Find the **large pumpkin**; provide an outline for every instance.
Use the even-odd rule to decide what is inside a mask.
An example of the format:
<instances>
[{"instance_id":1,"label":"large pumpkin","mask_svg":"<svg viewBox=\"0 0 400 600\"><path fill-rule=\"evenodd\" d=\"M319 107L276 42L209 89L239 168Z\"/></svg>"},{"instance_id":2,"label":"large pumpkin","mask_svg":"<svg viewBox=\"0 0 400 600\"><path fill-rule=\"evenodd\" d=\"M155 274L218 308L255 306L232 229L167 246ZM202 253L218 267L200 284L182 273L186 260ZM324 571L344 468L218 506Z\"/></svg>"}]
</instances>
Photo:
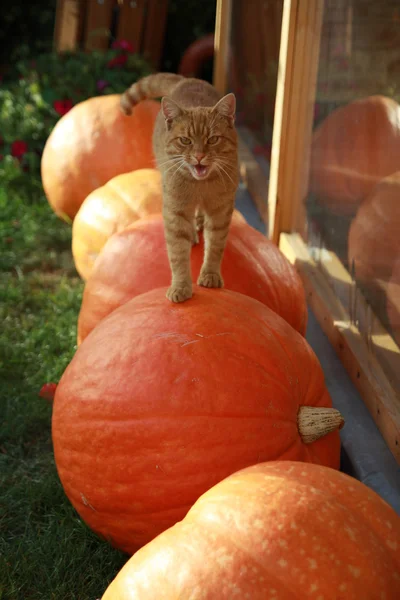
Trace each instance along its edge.
<instances>
[{"instance_id":1,"label":"large pumpkin","mask_svg":"<svg viewBox=\"0 0 400 600\"><path fill-rule=\"evenodd\" d=\"M194 298L176 306L165 299L166 287L135 297L103 320L81 344L61 379L55 395L52 428L56 464L65 492L80 515L93 529L121 549L132 552L181 519L202 493L233 472L255 463L274 459L299 460L339 468L339 432L333 430L344 424L340 414L333 409L320 364L305 339L275 313L254 299L231 291L196 288Z\"/></svg>"},{"instance_id":2,"label":"large pumpkin","mask_svg":"<svg viewBox=\"0 0 400 600\"><path fill-rule=\"evenodd\" d=\"M378 184L371 195L361 205L350 227L348 243L348 256L350 269L354 270L356 279L370 290L377 292L385 291L392 273L394 261L400 254L400 170Z\"/></svg>"},{"instance_id":3,"label":"large pumpkin","mask_svg":"<svg viewBox=\"0 0 400 600\"><path fill-rule=\"evenodd\" d=\"M119 106L119 95L106 95L92 98L78 104L58 121L46 143L42 157L41 168L43 186L48 200L55 212L62 217L66 216L73 219L82 203L89 193L103 185L112 178L119 174L142 168L154 167L154 160L152 148L152 135L155 119L159 111L159 103L152 100L145 101L136 106L131 117L123 116Z\"/></svg>"},{"instance_id":4,"label":"large pumpkin","mask_svg":"<svg viewBox=\"0 0 400 600\"><path fill-rule=\"evenodd\" d=\"M150 219L142 220L109 239L97 261L94 269L85 287L78 325L78 339L83 340L97 324L102 319L119 306L136 296L157 287L168 286L171 278L167 255L162 218L158 216ZM259 300L279 314L299 332L305 334L307 318L307 310L303 285L295 269L273 243L246 223L234 219L231 226L222 264L222 273L226 288L248 295ZM197 281L203 259L204 248L202 239L201 243L192 249L192 280Z\"/></svg>"},{"instance_id":5,"label":"large pumpkin","mask_svg":"<svg viewBox=\"0 0 400 600\"><path fill-rule=\"evenodd\" d=\"M378 95L360 99L337 109L328 116L315 131L313 135L310 169L310 190L316 194L319 200L336 213L353 214L362 200L371 192L376 184L383 178L400 169L400 105L390 98Z\"/></svg>"},{"instance_id":6,"label":"large pumpkin","mask_svg":"<svg viewBox=\"0 0 400 600\"><path fill-rule=\"evenodd\" d=\"M400 251L394 264L392 273L387 290L387 312L393 335L399 345L400 345Z\"/></svg>"},{"instance_id":7,"label":"large pumpkin","mask_svg":"<svg viewBox=\"0 0 400 600\"><path fill-rule=\"evenodd\" d=\"M83 202L73 222L72 237L72 251L76 268L83 279L88 278L93 268L94 263L101 250L111 235L122 230L140 218L162 212L162 185L160 172L155 169L140 169L135 171L116 176L101 187L93 191Z\"/></svg>"},{"instance_id":8,"label":"large pumpkin","mask_svg":"<svg viewBox=\"0 0 400 600\"><path fill-rule=\"evenodd\" d=\"M318 600L398 600L400 596L400 519L389 505L365 485L347 475L321 466L291 462L273 462L255 465L232 475L202 495L182 521L166 531L134 555L123 568L105 592L102 600L151 600L155 599L228 600L235 598L257 600Z\"/></svg>"}]
</instances>

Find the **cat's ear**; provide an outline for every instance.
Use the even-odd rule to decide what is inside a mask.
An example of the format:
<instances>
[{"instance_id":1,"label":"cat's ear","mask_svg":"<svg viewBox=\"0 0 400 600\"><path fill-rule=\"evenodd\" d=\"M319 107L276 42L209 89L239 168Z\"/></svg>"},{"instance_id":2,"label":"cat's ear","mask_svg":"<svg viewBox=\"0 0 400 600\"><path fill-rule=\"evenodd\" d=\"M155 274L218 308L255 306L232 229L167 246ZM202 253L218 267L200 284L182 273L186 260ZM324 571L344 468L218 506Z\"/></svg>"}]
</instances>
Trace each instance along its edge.
<instances>
[{"instance_id":1,"label":"cat's ear","mask_svg":"<svg viewBox=\"0 0 400 600\"><path fill-rule=\"evenodd\" d=\"M183 112L182 108L174 101L170 97L164 96L161 101L161 107L166 123L169 128L173 120L180 116Z\"/></svg>"},{"instance_id":2,"label":"cat's ear","mask_svg":"<svg viewBox=\"0 0 400 600\"><path fill-rule=\"evenodd\" d=\"M232 127L235 119L236 105L236 99L234 93L228 93L214 106L214 110L223 116L227 117L229 120Z\"/></svg>"}]
</instances>

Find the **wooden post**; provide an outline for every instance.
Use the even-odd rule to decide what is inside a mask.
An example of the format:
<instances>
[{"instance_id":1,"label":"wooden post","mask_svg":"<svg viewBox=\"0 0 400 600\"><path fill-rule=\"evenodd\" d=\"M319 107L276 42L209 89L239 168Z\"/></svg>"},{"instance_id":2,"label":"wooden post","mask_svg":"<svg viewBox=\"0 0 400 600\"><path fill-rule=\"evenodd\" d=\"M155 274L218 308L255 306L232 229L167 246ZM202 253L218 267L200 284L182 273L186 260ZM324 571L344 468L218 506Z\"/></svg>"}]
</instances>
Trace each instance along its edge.
<instances>
[{"instance_id":1,"label":"wooden post","mask_svg":"<svg viewBox=\"0 0 400 600\"><path fill-rule=\"evenodd\" d=\"M130 41L134 46L136 51L140 52L142 42L144 22L145 18L146 0L136 0L136 2L123 2L120 7L119 18L117 28L117 39Z\"/></svg>"},{"instance_id":2,"label":"wooden post","mask_svg":"<svg viewBox=\"0 0 400 600\"><path fill-rule=\"evenodd\" d=\"M57 4L54 37L54 46L56 51L58 52L75 50L78 44L81 25L83 18L83 6L81 0L58 0Z\"/></svg>"},{"instance_id":3,"label":"wooden post","mask_svg":"<svg viewBox=\"0 0 400 600\"><path fill-rule=\"evenodd\" d=\"M84 48L87 50L105 50L109 47L110 37L110 29L113 9L115 4L114 0L93 0L89 0L87 8L87 14L85 32Z\"/></svg>"},{"instance_id":4,"label":"wooden post","mask_svg":"<svg viewBox=\"0 0 400 600\"><path fill-rule=\"evenodd\" d=\"M269 237L278 245L281 232L299 231L303 233L305 226L305 211L303 201L307 193L309 163L319 50L324 0L284 0L278 82L277 86L269 193L268 197L269 211Z\"/></svg>"},{"instance_id":5,"label":"wooden post","mask_svg":"<svg viewBox=\"0 0 400 600\"><path fill-rule=\"evenodd\" d=\"M143 38L142 51L144 56L156 70L159 66L164 42L164 36L167 18L168 6L167 0L148 0L147 5L146 25L145 26Z\"/></svg>"},{"instance_id":6,"label":"wooden post","mask_svg":"<svg viewBox=\"0 0 400 600\"><path fill-rule=\"evenodd\" d=\"M216 19L214 43L214 62L213 83L215 87L222 95L226 93L227 87L228 59L229 55L231 16L232 11L231 0L217 0L216 13Z\"/></svg>"}]
</instances>

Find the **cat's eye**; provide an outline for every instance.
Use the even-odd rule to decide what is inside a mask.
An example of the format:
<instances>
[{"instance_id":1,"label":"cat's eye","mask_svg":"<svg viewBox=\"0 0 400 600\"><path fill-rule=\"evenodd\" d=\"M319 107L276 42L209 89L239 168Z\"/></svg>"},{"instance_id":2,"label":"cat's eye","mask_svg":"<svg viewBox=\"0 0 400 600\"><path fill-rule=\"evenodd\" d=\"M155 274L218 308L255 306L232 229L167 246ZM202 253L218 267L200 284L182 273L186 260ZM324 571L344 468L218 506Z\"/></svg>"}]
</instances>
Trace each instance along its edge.
<instances>
[{"instance_id":1,"label":"cat's eye","mask_svg":"<svg viewBox=\"0 0 400 600\"><path fill-rule=\"evenodd\" d=\"M179 139L182 144L186 145L190 145L192 143L190 139L191 138L184 137L180 137Z\"/></svg>"},{"instance_id":2,"label":"cat's eye","mask_svg":"<svg viewBox=\"0 0 400 600\"><path fill-rule=\"evenodd\" d=\"M216 144L219 140L220 139L219 136L211 136L207 141L208 144L212 145Z\"/></svg>"}]
</instances>

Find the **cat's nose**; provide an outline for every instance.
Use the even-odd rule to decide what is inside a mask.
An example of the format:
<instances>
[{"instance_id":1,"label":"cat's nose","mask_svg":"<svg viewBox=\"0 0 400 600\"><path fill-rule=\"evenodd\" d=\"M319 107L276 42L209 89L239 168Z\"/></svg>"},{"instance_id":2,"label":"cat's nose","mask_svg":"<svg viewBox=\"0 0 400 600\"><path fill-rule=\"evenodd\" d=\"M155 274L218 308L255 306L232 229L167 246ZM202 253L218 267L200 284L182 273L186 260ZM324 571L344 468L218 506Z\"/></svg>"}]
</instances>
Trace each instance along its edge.
<instances>
[{"instance_id":1,"label":"cat's nose","mask_svg":"<svg viewBox=\"0 0 400 600\"><path fill-rule=\"evenodd\" d=\"M194 156L197 160L200 165L201 161L205 156L205 154L200 152L198 152L194 154Z\"/></svg>"}]
</instances>

